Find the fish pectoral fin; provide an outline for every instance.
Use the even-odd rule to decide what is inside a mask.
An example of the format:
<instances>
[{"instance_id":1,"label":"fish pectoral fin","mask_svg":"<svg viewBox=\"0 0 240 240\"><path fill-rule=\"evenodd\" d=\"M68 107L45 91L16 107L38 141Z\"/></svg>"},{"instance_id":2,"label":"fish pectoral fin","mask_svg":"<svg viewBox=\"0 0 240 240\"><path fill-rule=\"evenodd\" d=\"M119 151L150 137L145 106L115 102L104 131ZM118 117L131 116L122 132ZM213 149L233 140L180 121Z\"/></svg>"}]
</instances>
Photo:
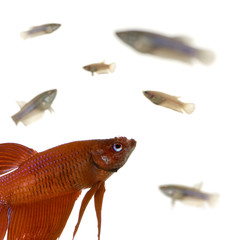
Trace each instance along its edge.
<instances>
[{"instance_id":1,"label":"fish pectoral fin","mask_svg":"<svg viewBox=\"0 0 240 240\"><path fill-rule=\"evenodd\" d=\"M26 102L22 101L17 101L17 103L21 110L26 104Z\"/></svg>"},{"instance_id":2,"label":"fish pectoral fin","mask_svg":"<svg viewBox=\"0 0 240 240\"><path fill-rule=\"evenodd\" d=\"M52 107L48 107L50 108L48 109L50 113L54 113L55 112L53 108Z\"/></svg>"},{"instance_id":3,"label":"fish pectoral fin","mask_svg":"<svg viewBox=\"0 0 240 240\"><path fill-rule=\"evenodd\" d=\"M172 207L174 207L176 199L173 197L171 203Z\"/></svg>"},{"instance_id":4,"label":"fish pectoral fin","mask_svg":"<svg viewBox=\"0 0 240 240\"><path fill-rule=\"evenodd\" d=\"M19 167L22 163L37 153L37 151L22 145L14 143L3 143L5 144L0 144L0 175L4 173L8 172L14 169Z\"/></svg>"},{"instance_id":5,"label":"fish pectoral fin","mask_svg":"<svg viewBox=\"0 0 240 240\"><path fill-rule=\"evenodd\" d=\"M33 239L44 240L56 240L61 234L64 228L75 202L79 196L81 192L78 191L73 193L53 198L31 203L20 204L16 205L12 205L9 209L9 214L10 218L8 228L8 239L22 239L29 240Z\"/></svg>"},{"instance_id":6,"label":"fish pectoral fin","mask_svg":"<svg viewBox=\"0 0 240 240\"><path fill-rule=\"evenodd\" d=\"M93 196L98 190L100 188L101 190L101 185L104 183L100 182L96 184L85 194L85 195L82 201L82 202L79 213L78 220L77 225L76 223L75 229L73 235L73 240L75 236L81 221L82 217L87 206L89 202ZM96 204L95 202L95 208L97 209ZM101 193L100 195L99 193L100 197L98 198L101 198ZM97 218L98 218L98 214L97 213ZM101 213L100 216L101 218ZM95 211L97 212L97 210Z\"/></svg>"}]
</instances>

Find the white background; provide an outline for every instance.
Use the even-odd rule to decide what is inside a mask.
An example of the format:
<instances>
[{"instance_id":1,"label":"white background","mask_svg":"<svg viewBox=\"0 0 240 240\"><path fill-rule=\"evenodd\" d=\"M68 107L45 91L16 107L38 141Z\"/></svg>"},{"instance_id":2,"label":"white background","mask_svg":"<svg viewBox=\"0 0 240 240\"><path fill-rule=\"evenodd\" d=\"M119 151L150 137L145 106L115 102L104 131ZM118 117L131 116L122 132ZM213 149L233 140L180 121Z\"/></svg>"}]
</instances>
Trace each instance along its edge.
<instances>
[{"instance_id":1,"label":"white background","mask_svg":"<svg viewBox=\"0 0 240 240\"><path fill-rule=\"evenodd\" d=\"M1 38L0 43L0 78L1 82L0 95L1 107L0 142L17 142L40 151L71 141L122 136L136 139L138 145L126 165L107 181L102 214L102 230L101 239L106 240L138 239L165 240L239 239L239 204L240 200L239 187L240 178L239 171L239 126L240 120L239 111L239 55L240 47L239 23L240 19L238 1L196 0L141 1L137 0L127 1L80 1L44 0L38 1L28 0L0 2L0 20ZM140 29L171 35L193 37L195 46L212 49L216 55L216 61L210 66L205 66L196 61L192 66L183 63L140 54L123 43L115 36L114 31ZM157 190L159 185L173 183L191 186L203 181L203 191L220 193L219 202L215 208L197 208L177 203L174 209L171 208L170 200ZM58 90L57 96L52 106L56 112L52 114L47 111L42 119L27 127L20 124L16 126L10 117L19 110L16 100L29 101L39 93L54 88ZM142 90L155 90L182 97L183 101L196 103L196 110L192 115L182 114L153 104L143 96ZM75 239L97 239L97 224L92 200L84 215ZM30 27L52 22L63 24L60 28L52 34L24 41L19 34ZM104 60L108 63L115 62L117 67L113 74L96 75L92 77L90 73L81 68L85 65ZM60 239L71 239L84 191L76 205Z\"/></svg>"}]
</instances>

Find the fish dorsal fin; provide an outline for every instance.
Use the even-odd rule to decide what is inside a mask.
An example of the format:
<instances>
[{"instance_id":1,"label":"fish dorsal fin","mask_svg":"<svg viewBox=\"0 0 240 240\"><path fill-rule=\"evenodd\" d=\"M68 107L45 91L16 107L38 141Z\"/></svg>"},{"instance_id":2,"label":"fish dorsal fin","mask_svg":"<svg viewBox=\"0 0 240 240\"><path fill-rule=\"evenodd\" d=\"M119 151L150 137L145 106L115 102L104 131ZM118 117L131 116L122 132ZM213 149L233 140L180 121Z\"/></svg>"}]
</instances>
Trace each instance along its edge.
<instances>
[{"instance_id":1,"label":"fish dorsal fin","mask_svg":"<svg viewBox=\"0 0 240 240\"><path fill-rule=\"evenodd\" d=\"M3 143L5 144L0 144L0 175L4 173L8 172L20 166L22 162L26 161L30 157L36 154L38 152L37 151L22 145L14 143Z\"/></svg>"},{"instance_id":2,"label":"fish dorsal fin","mask_svg":"<svg viewBox=\"0 0 240 240\"><path fill-rule=\"evenodd\" d=\"M26 104L26 102L22 101L17 101L18 106L22 109Z\"/></svg>"},{"instance_id":3,"label":"fish dorsal fin","mask_svg":"<svg viewBox=\"0 0 240 240\"><path fill-rule=\"evenodd\" d=\"M53 198L43 200L36 202L28 203L13 205L9 208L9 213L11 217L8 224L8 239L19 239L30 240L34 239L43 240L55 240L59 238L64 228L69 217L75 202L80 195L81 191L77 191L72 193Z\"/></svg>"},{"instance_id":4,"label":"fish dorsal fin","mask_svg":"<svg viewBox=\"0 0 240 240\"><path fill-rule=\"evenodd\" d=\"M201 182L194 185L194 187L195 189L200 190L202 189L203 183Z\"/></svg>"}]
</instances>

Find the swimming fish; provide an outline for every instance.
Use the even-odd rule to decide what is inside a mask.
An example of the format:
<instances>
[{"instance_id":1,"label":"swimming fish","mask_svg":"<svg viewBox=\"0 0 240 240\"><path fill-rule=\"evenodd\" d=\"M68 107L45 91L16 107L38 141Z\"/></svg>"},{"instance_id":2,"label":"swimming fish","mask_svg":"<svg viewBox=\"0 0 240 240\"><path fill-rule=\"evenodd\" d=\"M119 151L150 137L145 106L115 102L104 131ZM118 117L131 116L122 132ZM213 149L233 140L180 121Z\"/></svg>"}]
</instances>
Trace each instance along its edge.
<instances>
[{"instance_id":1,"label":"swimming fish","mask_svg":"<svg viewBox=\"0 0 240 240\"><path fill-rule=\"evenodd\" d=\"M169 108L176 111L181 112L182 114L184 110L187 114L191 114L195 109L195 104L191 103L184 103L177 99L180 98L180 97L169 95L165 93L154 91L143 91L143 94L152 102L157 105L160 105L164 107Z\"/></svg>"},{"instance_id":2,"label":"swimming fish","mask_svg":"<svg viewBox=\"0 0 240 240\"><path fill-rule=\"evenodd\" d=\"M212 207L217 203L219 196L218 194L211 194L204 192L201 191L202 184L199 184L194 187L190 187L179 185L165 185L159 186L159 189L166 195L171 198L172 198L172 206L174 206L176 200L182 201L184 203L193 205L198 206L204 206L206 202L207 203Z\"/></svg>"},{"instance_id":3,"label":"swimming fish","mask_svg":"<svg viewBox=\"0 0 240 240\"><path fill-rule=\"evenodd\" d=\"M57 30L61 25L61 24L52 23L50 24L46 24L38 26L31 27L30 30L26 31L20 33L21 36L24 40L29 38L36 37L42 35L51 33Z\"/></svg>"},{"instance_id":4,"label":"swimming fish","mask_svg":"<svg viewBox=\"0 0 240 240\"><path fill-rule=\"evenodd\" d=\"M81 219L90 200L94 196L96 214L98 223L98 240L100 239L101 223L101 215L102 203L105 190L105 182L111 175L119 170L126 162L136 146L136 141L133 139L128 139L124 137L118 137L110 139L79 141L68 143L40 152L19 144L13 143L8 143L0 144L0 187L0 240L2 240L7 231L7 239L11 240L19 239L30 240L34 239L41 240L55 240L59 238L64 228L75 202L83 189L91 188L84 197L80 208L78 220L73 234L73 238L77 232Z\"/></svg>"},{"instance_id":5,"label":"swimming fish","mask_svg":"<svg viewBox=\"0 0 240 240\"><path fill-rule=\"evenodd\" d=\"M21 109L21 110L14 115L13 114L12 118L16 125L21 121L25 126L40 118L44 113L44 111L48 109L51 113L53 110L51 107L51 105L56 96L58 90L54 89L52 90L46 91L40 94L35 97L30 101L28 103L22 102L17 102Z\"/></svg>"},{"instance_id":6,"label":"swimming fish","mask_svg":"<svg viewBox=\"0 0 240 240\"><path fill-rule=\"evenodd\" d=\"M199 49L191 46L189 38L183 37L171 37L158 34L150 32L142 31L120 31L115 34L124 42L135 49L137 51L142 53L151 54L160 57L176 60L182 61L188 63L192 63L193 59L196 59L205 64L210 64L214 61L215 57L213 52L209 50L203 49Z\"/></svg>"},{"instance_id":7,"label":"swimming fish","mask_svg":"<svg viewBox=\"0 0 240 240\"><path fill-rule=\"evenodd\" d=\"M107 64L106 65L104 61L100 63L96 63L84 66L83 69L84 69L91 72L93 77L94 73L95 72L99 74L109 73L109 72L113 73L115 71L116 65L115 63Z\"/></svg>"}]
</instances>

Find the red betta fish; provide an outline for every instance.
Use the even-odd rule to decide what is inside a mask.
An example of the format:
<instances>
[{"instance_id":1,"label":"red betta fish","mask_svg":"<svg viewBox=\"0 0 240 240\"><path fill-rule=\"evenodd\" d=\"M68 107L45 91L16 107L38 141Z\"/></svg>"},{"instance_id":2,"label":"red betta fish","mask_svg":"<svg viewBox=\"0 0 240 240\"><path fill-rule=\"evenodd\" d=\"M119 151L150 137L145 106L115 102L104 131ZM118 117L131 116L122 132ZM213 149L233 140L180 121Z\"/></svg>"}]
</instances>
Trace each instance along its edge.
<instances>
[{"instance_id":1,"label":"red betta fish","mask_svg":"<svg viewBox=\"0 0 240 240\"><path fill-rule=\"evenodd\" d=\"M100 239L101 221L101 211L103 198L105 190L105 181L115 172L125 164L128 158L136 146L136 141L132 139L128 140L126 137L112 138L114 139L79 141L73 142L61 145L39 153L34 150L22 145L14 143L8 143L0 144L0 187L0 240L2 240L8 229L7 239L10 240L54 240L59 238L64 228L75 202L83 189L90 188L84 197L80 209L78 221L73 234L73 238L77 231L86 207L94 194L95 207L98 223L98 239Z\"/></svg>"}]
</instances>

